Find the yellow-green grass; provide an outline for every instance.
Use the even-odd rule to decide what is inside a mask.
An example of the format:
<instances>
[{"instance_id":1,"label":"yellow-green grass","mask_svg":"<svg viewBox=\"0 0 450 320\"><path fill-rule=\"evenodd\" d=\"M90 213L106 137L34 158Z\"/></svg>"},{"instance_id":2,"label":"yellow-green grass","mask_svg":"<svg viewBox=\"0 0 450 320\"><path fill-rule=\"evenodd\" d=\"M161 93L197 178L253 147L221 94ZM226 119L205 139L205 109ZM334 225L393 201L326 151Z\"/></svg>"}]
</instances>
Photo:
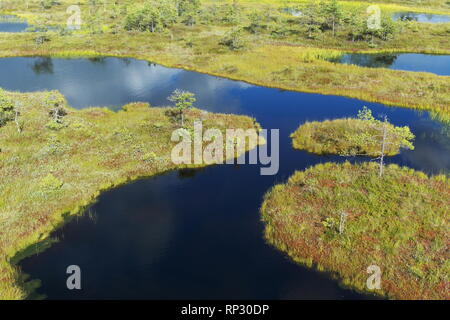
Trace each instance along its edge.
<instances>
[{"instance_id":1,"label":"yellow-green grass","mask_svg":"<svg viewBox=\"0 0 450 320\"><path fill-rule=\"evenodd\" d=\"M329 273L340 280L344 286L357 290L395 299L449 299L448 284L450 272L448 244L449 239L450 181L446 176L429 177L423 173L393 165L388 166L383 177L379 177L376 162L353 165L347 162L342 164L326 163L295 173L286 183L275 186L265 196L261 210L265 228L265 237L269 243L290 256L294 261ZM370 290L366 285L369 275L366 270L373 264L381 269L381 289ZM347 214L341 233L339 229L343 213Z\"/></svg>"},{"instance_id":2,"label":"yellow-green grass","mask_svg":"<svg viewBox=\"0 0 450 320\"><path fill-rule=\"evenodd\" d=\"M244 79L265 86L332 95L341 95L391 105L428 110L433 110L441 114L443 118L449 117L450 97L450 81L449 77L438 76L427 73L415 73L385 69L362 68L357 66L336 64L321 60L316 60L312 62L304 62L303 55L305 48L285 46L267 45L240 54L236 53L224 55L211 61L216 74L227 74L236 79Z\"/></svg>"},{"instance_id":3,"label":"yellow-green grass","mask_svg":"<svg viewBox=\"0 0 450 320\"><path fill-rule=\"evenodd\" d=\"M370 121L351 118L342 119L328 120L320 122L307 122L300 126L291 136L294 148L317 154L360 155L373 156L371 157L380 156L381 150L381 138L383 126L382 121L376 125ZM385 156L393 156L399 154L402 143L402 137L394 133L396 128L391 124L387 123L386 128L390 138L389 142L385 147Z\"/></svg>"},{"instance_id":4,"label":"yellow-green grass","mask_svg":"<svg viewBox=\"0 0 450 320\"><path fill-rule=\"evenodd\" d=\"M365 68L352 65L336 64L321 59L336 56L340 51L278 44L258 44L256 38L253 46L244 51L234 52L217 45L221 33L203 31L195 34L190 32L193 38L194 47L187 46L184 38L176 38L172 41L166 36L159 34L138 33L122 34L106 34L86 36L81 35L64 37L50 36L51 41L41 46L34 44L34 34L12 35L0 34L0 57L27 56L57 56L61 57L90 56L115 56L136 58L150 61L171 67L176 67L248 82L253 84L289 90L334 95L340 95L384 104L431 111L435 111L443 119L449 119L450 97L450 78L422 72L410 72L386 69ZM316 55L320 59L313 59Z\"/></svg>"},{"instance_id":5,"label":"yellow-green grass","mask_svg":"<svg viewBox=\"0 0 450 320\"><path fill-rule=\"evenodd\" d=\"M20 121L23 125L23 130L20 134L14 121L10 121L0 129L0 299L26 299L28 289L36 285L32 283L25 284L16 265L20 259L48 243L49 234L62 224L68 216L80 214L96 199L101 192L141 177L151 176L182 167L191 167L195 165L175 165L171 160L171 152L176 143L171 141L171 133L179 126L166 114L167 108L150 107L144 103L129 104L120 111L114 112L104 108L92 108L77 110L67 107L68 115L63 118L64 127L57 131L46 128L50 120L49 110L43 102L48 93L44 92L34 93L6 93L8 97L22 105ZM191 128L194 120L202 118L204 129L213 127L220 129L224 133L227 128L255 128L259 126L252 118L237 115L205 113L197 109L189 109L186 114L185 127ZM246 145L246 151L254 147L256 142Z\"/></svg>"},{"instance_id":6,"label":"yellow-green grass","mask_svg":"<svg viewBox=\"0 0 450 320\"><path fill-rule=\"evenodd\" d=\"M99 5L99 21L91 21L87 3L82 1L83 29L68 35L61 35L57 32L46 33L50 40L42 45L36 44L35 39L43 33L0 34L0 57L47 55L66 56L102 55L139 58L172 67L177 67L248 82L254 84L291 90L332 95L339 95L392 105L438 112L442 119L449 119L450 93L450 78L427 73L409 72L385 69L375 69L331 63L325 60L347 52L376 53L412 52L421 53L450 54L448 36L449 24L424 24L406 23L393 39L387 41L375 40L376 47L365 41L352 42L347 39L345 30L338 29L336 37L327 32L316 39L308 39L303 36L290 36L276 40L266 33L254 34L244 33L244 40L249 45L243 50L235 52L219 44L221 37L234 26L226 25L199 25L189 27L178 24L163 33L127 32L123 31L123 14L111 18L112 7L107 7L106 13L102 13L103 6ZM28 9L23 4L9 9L40 24L65 25L67 18L65 3L43 11L38 1L32 1ZM101 27L104 33L90 34L89 27L94 24ZM250 5L258 10L265 10L265 3ZM118 28L113 35L114 24ZM242 25L247 23L244 18Z\"/></svg>"},{"instance_id":7,"label":"yellow-green grass","mask_svg":"<svg viewBox=\"0 0 450 320\"><path fill-rule=\"evenodd\" d=\"M405 11L414 12L420 12L434 14L450 14L450 6L447 0L423 0L419 3L414 0L396 0L392 1L386 0L368 0L364 1L358 0L348 0L339 2L350 5L356 5L367 6L373 4L379 5L382 10L387 10L393 12L401 12Z\"/></svg>"}]
</instances>

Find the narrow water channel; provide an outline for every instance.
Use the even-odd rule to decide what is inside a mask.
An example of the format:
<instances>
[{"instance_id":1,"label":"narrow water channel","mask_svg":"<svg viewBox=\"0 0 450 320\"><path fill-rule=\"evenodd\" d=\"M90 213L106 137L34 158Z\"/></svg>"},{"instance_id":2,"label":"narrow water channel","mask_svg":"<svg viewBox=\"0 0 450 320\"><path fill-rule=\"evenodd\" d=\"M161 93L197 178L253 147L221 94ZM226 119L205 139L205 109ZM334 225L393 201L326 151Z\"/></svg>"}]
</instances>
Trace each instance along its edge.
<instances>
[{"instance_id":1,"label":"narrow water channel","mask_svg":"<svg viewBox=\"0 0 450 320\"><path fill-rule=\"evenodd\" d=\"M356 65L364 67L375 68L387 68L397 70L421 72L428 72L443 76L450 76L450 55L436 55L424 54L408 53L390 54L386 53L380 54L370 54L355 53L351 54L346 54L337 59L333 60L333 62Z\"/></svg>"},{"instance_id":2,"label":"narrow water channel","mask_svg":"<svg viewBox=\"0 0 450 320\"><path fill-rule=\"evenodd\" d=\"M167 68L137 60L112 58L92 59L6 58L0 61L0 86L9 90L32 91L50 89L60 89L73 107L106 106L115 109L126 102L147 101L154 105L168 105L166 98L176 88L192 91L197 95L197 106L210 111L243 114L255 117L265 129L280 129L280 170L276 176L259 176L259 166L249 165L236 166L226 165L209 167L201 170L171 172L154 178L141 180L103 194L84 216L69 223L53 235L61 240L41 254L24 259L20 265L23 271L43 283L37 292L51 299L102 299L106 298L139 299L362 299L370 297L342 288L327 275L296 265L284 255L265 243L259 209L264 194L272 185L286 180L293 172L321 162L346 160L342 157L314 155L292 149L289 136L302 122L353 116L364 106L371 108L375 115L386 114L395 125L409 125L416 136L415 150L404 152L387 160L431 173L447 172L450 168L450 141L443 125L431 119L428 113L401 108L395 108L343 97L291 92L256 86L193 72ZM82 271L83 291L70 291L66 289L66 267L73 264L79 265Z\"/></svg>"}]
</instances>

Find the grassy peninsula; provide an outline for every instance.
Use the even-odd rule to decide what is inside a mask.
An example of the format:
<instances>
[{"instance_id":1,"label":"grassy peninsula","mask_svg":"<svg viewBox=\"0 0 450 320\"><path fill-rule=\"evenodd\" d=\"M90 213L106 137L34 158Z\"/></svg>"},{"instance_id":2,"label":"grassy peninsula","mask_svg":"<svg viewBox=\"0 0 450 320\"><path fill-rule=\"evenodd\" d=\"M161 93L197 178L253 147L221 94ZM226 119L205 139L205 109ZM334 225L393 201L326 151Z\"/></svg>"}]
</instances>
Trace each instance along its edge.
<instances>
[{"instance_id":1,"label":"grassy peninsula","mask_svg":"<svg viewBox=\"0 0 450 320\"><path fill-rule=\"evenodd\" d=\"M22 258L48 243L50 233L63 223L68 216L80 213L97 198L101 191L109 189L140 177L150 176L186 166L172 164L171 151L176 143L171 141L172 132L179 127L179 122L169 114L172 109L152 107L144 103L135 103L124 106L120 111L114 112L104 108L92 108L77 110L70 108L58 92L21 93L0 91L0 118L10 120L0 123L0 291L0 299L24 299L31 284L25 283L15 264ZM224 133L227 128L253 128L258 126L254 119L244 116L211 113L191 108L185 111L184 127L189 131L195 119L202 119L204 128L218 128ZM59 109L60 121L55 121L55 104ZM8 107L8 102L15 106L15 111ZM246 145L247 150L255 145Z\"/></svg>"},{"instance_id":2,"label":"grassy peninsula","mask_svg":"<svg viewBox=\"0 0 450 320\"><path fill-rule=\"evenodd\" d=\"M357 290L397 299L450 299L447 287L450 272L449 257L447 248L450 205L450 180L444 176L428 177L423 173L393 165L387 167L383 178L379 179L376 163L366 163L357 165L326 163L295 173L286 183L275 186L266 195L261 209L263 221L266 225L265 236L268 242L289 255L296 262L328 272L340 280L342 284ZM367 268L374 265L381 269L381 289L369 290L365 283L369 276Z\"/></svg>"},{"instance_id":3,"label":"grassy peninsula","mask_svg":"<svg viewBox=\"0 0 450 320\"><path fill-rule=\"evenodd\" d=\"M335 13L337 21L333 26L322 21L322 8L307 1L221 1L193 1L197 4L176 13L169 4L171 14L161 15L161 20L150 22L142 20L146 13L146 4L163 6L164 1L118 1L112 2L80 1L82 23L80 30L66 30L68 15L65 11L71 2L64 0L55 4L51 1L29 1L28 5L5 2L1 12L25 17L39 32L14 34L0 33L0 56L88 56L105 55L140 58L167 66L183 68L244 81L260 85L300 91L334 95L340 95L404 107L435 111L444 119L449 119L450 91L450 81L448 77L425 73L366 68L329 62L331 58L350 52L392 53L405 52L449 54L450 48L448 39L450 24L426 24L414 22L392 22L389 17L394 11L419 11L449 14L450 10L443 5L414 7L397 4L379 4L383 14L383 30L375 34L365 29L365 13L368 3L339 1ZM287 6L310 11L309 20L287 14L284 10Z\"/></svg>"}]
</instances>

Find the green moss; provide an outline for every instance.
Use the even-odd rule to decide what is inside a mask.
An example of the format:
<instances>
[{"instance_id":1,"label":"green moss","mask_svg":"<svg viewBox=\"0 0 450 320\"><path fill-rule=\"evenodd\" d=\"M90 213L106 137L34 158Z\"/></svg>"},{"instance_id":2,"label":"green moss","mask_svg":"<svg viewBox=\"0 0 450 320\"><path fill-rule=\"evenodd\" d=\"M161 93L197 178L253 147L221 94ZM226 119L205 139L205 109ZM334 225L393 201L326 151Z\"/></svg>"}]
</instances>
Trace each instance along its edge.
<instances>
[{"instance_id":1,"label":"green moss","mask_svg":"<svg viewBox=\"0 0 450 320\"><path fill-rule=\"evenodd\" d=\"M448 252L445 245L448 238L448 222L450 210L450 180L444 176L428 177L423 173L393 165L388 166L382 178L378 177L377 163L367 163L355 165L348 163L340 164L326 163L296 173L284 184L276 186L266 194L261 210L263 220L266 226L265 235L268 242L286 253L297 262L313 266L336 275L343 284L359 291L368 292L397 299L448 299L447 284L449 280ZM366 271L371 264L381 268L381 290L370 290L365 286L369 275ZM341 219L345 215L345 219L340 232Z\"/></svg>"},{"instance_id":2,"label":"green moss","mask_svg":"<svg viewBox=\"0 0 450 320\"><path fill-rule=\"evenodd\" d=\"M27 296L27 289L35 286L24 283L15 264L21 259L44 248L51 243L50 233L63 224L71 216L82 213L98 196L101 192L141 177L151 176L175 169L189 167L198 167L202 165L175 165L171 160L171 152L176 143L171 141L172 132L179 127L166 113L167 108L150 107L144 103L129 104L116 113L104 108L92 108L76 110L65 105L64 98L57 92L16 93L2 92L7 98L22 105L20 117L24 129L19 133L14 122L10 121L0 128L0 240L0 299L21 299ZM244 116L208 113L193 108L185 111L185 128L192 128L194 120L203 119L203 129L216 128L225 133L225 128L239 128L246 129L255 127L254 119ZM54 121L48 111L55 106L47 104L49 95L61 99L66 114L58 120L62 126L55 131L47 127L48 121ZM247 150L256 145L246 145Z\"/></svg>"}]
</instances>

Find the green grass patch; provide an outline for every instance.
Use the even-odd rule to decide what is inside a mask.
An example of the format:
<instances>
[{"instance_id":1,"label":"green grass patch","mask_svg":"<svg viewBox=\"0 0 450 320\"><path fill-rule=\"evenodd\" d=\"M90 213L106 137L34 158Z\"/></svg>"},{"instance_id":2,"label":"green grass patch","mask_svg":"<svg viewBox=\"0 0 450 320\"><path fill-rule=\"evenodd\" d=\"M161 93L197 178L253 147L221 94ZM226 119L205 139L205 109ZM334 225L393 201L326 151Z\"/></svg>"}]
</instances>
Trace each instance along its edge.
<instances>
[{"instance_id":1,"label":"green grass patch","mask_svg":"<svg viewBox=\"0 0 450 320\"><path fill-rule=\"evenodd\" d=\"M449 299L448 286L450 271L448 244L448 231L450 207L450 180L444 176L429 177L423 173L393 165L388 165L382 178L378 176L377 163L367 163L353 165L347 162L342 164L325 163L294 174L285 184L276 185L265 195L261 210L263 220L265 224L265 237L269 243L287 254L296 262L328 272L342 281L343 285L361 291L396 299ZM381 269L381 288L370 290L366 285L368 277L367 268L374 265Z\"/></svg>"},{"instance_id":2,"label":"green grass patch","mask_svg":"<svg viewBox=\"0 0 450 320\"><path fill-rule=\"evenodd\" d=\"M214 3L210 1L202 1L201 11L196 19L196 24L192 26L185 25L181 20L160 32L125 31L124 26L127 12L144 1L125 1L117 5L113 3L92 5L90 1L81 1L82 25L81 30L68 32L64 30L68 16L66 10L70 2L63 1L48 8L43 8L40 1L29 1L29 5L7 3L2 7L5 13L15 14L28 19L30 24L60 26L56 31L14 34L0 33L0 57L27 56L81 56L104 55L137 58L168 66L187 69L270 87L299 91L352 97L368 101L437 112L439 117L448 121L450 101L450 82L448 77L421 72L409 72L385 69L373 69L356 66L337 64L326 61L348 52L381 53L407 52L445 54L450 54L448 39L450 24L423 24L412 22L393 22L395 32L386 39L375 38L369 41L353 41L349 35L351 28L343 21L334 34L328 29L310 38L299 18L288 16L280 10L287 2L269 0L261 3L256 1L241 1L237 3L240 13L233 23L224 21L230 8L223 3ZM222 44L224 37L236 28L241 30L237 43L246 45L238 50L233 50ZM368 4L360 2L341 2L344 13L354 9L358 14L363 15ZM381 4L382 10L387 11L402 6L395 4ZM427 7L417 5L417 11ZM43 35L47 41L39 41ZM260 18L254 19L255 12Z\"/></svg>"},{"instance_id":3,"label":"green grass patch","mask_svg":"<svg viewBox=\"0 0 450 320\"><path fill-rule=\"evenodd\" d=\"M172 132L179 127L179 122L168 113L169 108L151 107L145 103L134 103L126 105L118 113L104 108L92 108L76 110L68 106L62 96L57 92L20 93L0 91L3 101L11 101L20 111L17 123L8 113L6 122L0 128L0 299L22 299L28 296L27 288L35 287L25 283L16 265L18 261L29 254L39 252L49 243L50 233L60 226L71 216L83 213L101 192L139 178L160 174L170 170L203 165L175 165L171 159L172 148L178 143L171 141ZM195 120L202 119L204 130L217 127L224 135L226 128L260 128L254 119L244 116L212 113L193 108L184 111L184 127L190 132ZM245 151L256 146L246 144ZM55 115L56 103L60 111Z\"/></svg>"}]
</instances>

